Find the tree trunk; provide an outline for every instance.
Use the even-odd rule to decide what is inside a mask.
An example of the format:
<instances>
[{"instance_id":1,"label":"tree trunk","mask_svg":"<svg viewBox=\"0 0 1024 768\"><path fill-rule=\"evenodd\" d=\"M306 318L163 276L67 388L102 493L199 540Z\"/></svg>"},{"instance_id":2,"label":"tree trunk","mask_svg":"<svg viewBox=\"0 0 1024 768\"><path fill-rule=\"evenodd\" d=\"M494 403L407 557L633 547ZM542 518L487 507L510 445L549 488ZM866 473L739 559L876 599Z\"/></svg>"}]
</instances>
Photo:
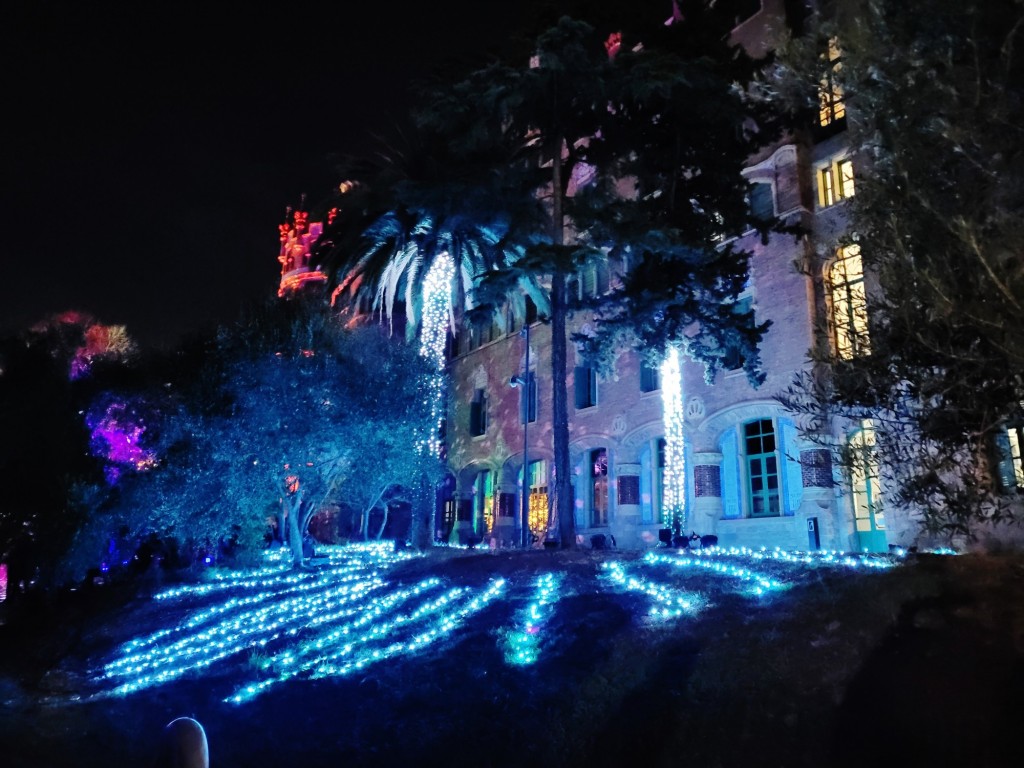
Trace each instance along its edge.
<instances>
[{"instance_id":1,"label":"tree trunk","mask_svg":"<svg viewBox=\"0 0 1024 768\"><path fill-rule=\"evenodd\" d=\"M575 524L572 498L569 449L567 365L567 333L566 278L563 270L557 268L552 275L551 290L551 360L552 382L552 418L554 477L551 509L558 522L560 545L564 550L574 548L576 543ZM552 157L552 207L551 238L553 245L562 245L564 241L562 138L558 137Z\"/></svg>"},{"instance_id":2,"label":"tree trunk","mask_svg":"<svg viewBox=\"0 0 1024 768\"><path fill-rule=\"evenodd\" d=\"M302 532L299 521L302 503L302 497L301 490L290 497L288 516L288 541L292 556L292 560L293 566L297 568L302 566L303 562Z\"/></svg>"},{"instance_id":3,"label":"tree trunk","mask_svg":"<svg viewBox=\"0 0 1024 768\"><path fill-rule=\"evenodd\" d=\"M564 300L565 288L565 276L559 272L552 276L551 365L553 384L552 403L554 476L553 480L552 509L558 522L560 545L563 549L574 548L576 543L574 512L572 502L571 471L569 451L567 365L566 308Z\"/></svg>"},{"instance_id":4,"label":"tree trunk","mask_svg":"<svg viewBox=\"0 0 1024 768\"><path fill-rule=\"evenodd\" d=\"M383 512L381 525L376 536L376 540L379 541L381 540L385 531L389 516L389 506L385 503L383 507Z\"/></svg>"},{"instance_id":5,"label":"tree trunk","mask_svg":"<svg viewBox=\"0 0 1024 768\"><path fill-rule=\"evenodd\" d=\"M425 476L421 476L412 503L410 527L411 526L410 536L413 546L421 552L433 546L434 539L435 519L434 509L436 493L433 484L429 482Z\"/></svg>"}]
</instances>

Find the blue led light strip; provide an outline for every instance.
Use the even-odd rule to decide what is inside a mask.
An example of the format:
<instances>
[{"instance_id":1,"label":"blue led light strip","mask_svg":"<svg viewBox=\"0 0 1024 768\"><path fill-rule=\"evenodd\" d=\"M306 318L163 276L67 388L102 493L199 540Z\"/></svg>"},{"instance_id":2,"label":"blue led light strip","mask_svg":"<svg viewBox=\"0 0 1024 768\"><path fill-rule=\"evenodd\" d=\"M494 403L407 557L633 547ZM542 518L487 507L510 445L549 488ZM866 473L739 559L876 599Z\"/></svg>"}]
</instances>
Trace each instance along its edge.
<instances>
[{"instance_id":1,"label":"blue led light strip","mask_svg":"<svg viewBox=\"0 0 1024 768\"><path fill-rule=\"evenodd\" d=\"M506 663L517 666L526 666L535 663L538 659L542 626L553 616L555 602L565 595L558 591L563 579L561 575L548 573L537 577L533 594L527 607L517 614L516 627L504 636L502 643Z\"/></svg>"},{"instance_id":2,"label":"blue led light strip","mask_svg":"<svg viewBox=\"0 0 1024 768\"><path fill-rule=\"evenodd\" d=\"M651 618L664 619L696 614L704 601L701 597L693 593L680 590L630 574L619 562L609 561L602 564L603 576L615 586L626 591L643 593L654 601L649 613Z\"/></svg>"}]
</instances>

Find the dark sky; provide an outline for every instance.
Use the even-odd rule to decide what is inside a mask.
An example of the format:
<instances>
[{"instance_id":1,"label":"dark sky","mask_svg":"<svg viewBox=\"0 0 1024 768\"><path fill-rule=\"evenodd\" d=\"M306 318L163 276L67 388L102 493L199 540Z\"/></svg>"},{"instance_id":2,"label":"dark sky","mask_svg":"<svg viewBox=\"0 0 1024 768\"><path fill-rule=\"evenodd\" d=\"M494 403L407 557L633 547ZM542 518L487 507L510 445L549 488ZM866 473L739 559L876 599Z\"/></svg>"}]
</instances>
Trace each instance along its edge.
<instances>
[{"instance_id":1,"label":"dark sky","mask_svg":"<svg viewBox=\"0 0 1024 768\"><path fill-rule=\"evenodd\" d=\"M190 330L235 317L240 304L272 294L277 284L277 228L286 208L306 192L312 202L323 198L337 181L329 156L370 147L370 132L384 130L405 113L409 84L455 62L476 62L499 47L526 11L522 3L475 0L435 0L425 3L338 0L330 4L291 2L269 11L260 3L56 2L52 0L8 0L0 18L0 73L4 107L2 150L0 333L18 331L54 312L78 308L106 323L123 324L145 346L173 343Z\"/></svg>"}]
</instances>

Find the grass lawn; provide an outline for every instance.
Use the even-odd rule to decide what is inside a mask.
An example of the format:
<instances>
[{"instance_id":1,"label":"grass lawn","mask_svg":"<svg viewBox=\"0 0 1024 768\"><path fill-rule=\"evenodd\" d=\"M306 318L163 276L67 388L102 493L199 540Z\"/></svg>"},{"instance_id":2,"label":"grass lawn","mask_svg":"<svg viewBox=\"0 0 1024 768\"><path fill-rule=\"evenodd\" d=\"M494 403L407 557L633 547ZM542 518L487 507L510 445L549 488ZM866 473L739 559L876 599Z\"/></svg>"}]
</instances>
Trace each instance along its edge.
<instances>
[{"instance_id":1,"label":"grass lawn","mask_svg":"<svg viewBox=\"0 0 1024 768\"><path fill-rule=\"evenodd\" d=\"M610 551L499 553L443 548L422 556L384 550L338 549L298 576L274 564L258 577L211 569L195 582L114 584L63 596L30 613L14 612L0 629L0 766L151 766L162 729L173 717L192 715L206 727L214 768L293 766L536 766L545 765L846 766L915 764L1024 765L1024 704L1024 555L913 555L901 560L788 559L763 553L715 553L686 558L663 548L647 555Z\"/></svg>"}]
</instances>

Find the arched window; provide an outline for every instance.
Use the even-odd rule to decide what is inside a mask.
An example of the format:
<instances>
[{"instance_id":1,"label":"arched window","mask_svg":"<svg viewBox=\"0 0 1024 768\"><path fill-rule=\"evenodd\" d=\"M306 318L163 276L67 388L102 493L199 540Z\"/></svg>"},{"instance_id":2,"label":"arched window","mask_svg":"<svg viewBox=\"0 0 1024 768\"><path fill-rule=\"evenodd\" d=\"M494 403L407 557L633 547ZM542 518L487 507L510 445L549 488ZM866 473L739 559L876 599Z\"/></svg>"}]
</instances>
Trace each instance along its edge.
<instances>
[{"instance_id":1,"label":"arched window","mask_svg":"<svg viewBox=\"0 0 1024 768\"><path fill-rule=\"evenodd\" d=\"M847 360L870 353L867 305L863 266L859 246L854 244L841 248L835 261L829 269L829 279L835 352L839 358Z\"/></svg>"}]
</instances>

